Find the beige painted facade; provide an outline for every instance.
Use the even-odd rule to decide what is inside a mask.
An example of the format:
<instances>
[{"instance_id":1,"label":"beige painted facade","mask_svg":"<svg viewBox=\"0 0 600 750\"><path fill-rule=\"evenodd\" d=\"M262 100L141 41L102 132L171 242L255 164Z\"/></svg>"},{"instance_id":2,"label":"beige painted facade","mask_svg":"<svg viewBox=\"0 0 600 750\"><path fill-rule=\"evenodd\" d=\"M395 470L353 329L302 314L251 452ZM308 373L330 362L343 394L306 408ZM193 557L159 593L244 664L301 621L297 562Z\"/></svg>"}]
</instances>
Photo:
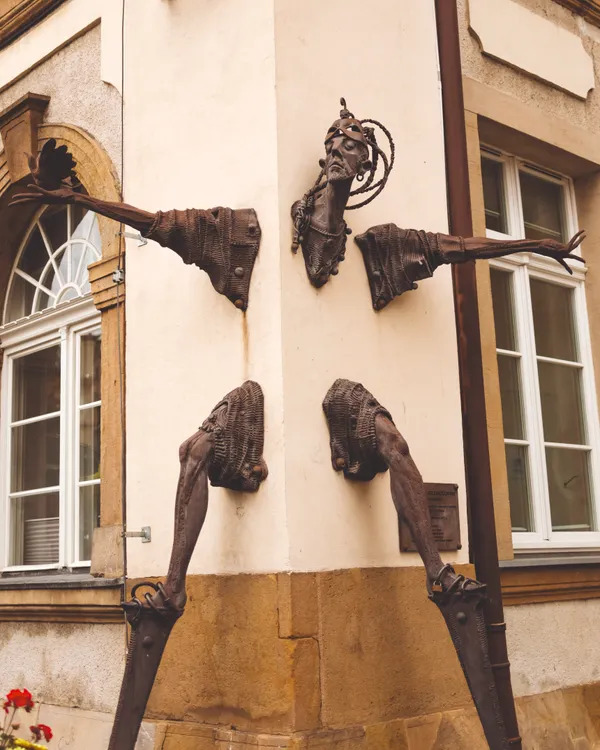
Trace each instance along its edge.
<instances>
[{"instance_id":1,"label":"beige painted facade","mask_svg":"<svg viewBox=\"0 0 600 750\"><path fill-rule=\"evenodd\" d=\"M162 528L150 545L128 544L129 570L133 576L166 573L171 537L161 518L171 512L178 467L171 447L192 430L222 394L248 376L261 382L266 397L266 449L270 475L258 496L245 499L213 489L206 524L189 572L206 573L320 569L357 566L415 564L414 556L399 556L394 512L385 477L365 487L350 487L330 470L327 429L320 406L325 393L338 375L364 381L395 416L424 475L434 481L456 482L464 492L459 391L450 274L444 270L416 294L397 301L382 316L373 313L362 258L352 246L338 278L318 292L309 286L301 259L291 254L290 206L313 182L322 153L323 129L336 114L342 93L355 110L384 121L395 135L398 165L380 199L350 218L354 234L391 218L406 225L446 230L444 171L432 4L406 4L399 25L397 2L378 2L367 40L355 19L360 7L337 2L236 4L239 26L231 27L231 7L180 3L176 14L165 3L145 3L133 36L124 86L130 91L125 116L125 189L127 201L153 209L189 205L255 206L263 234L246 317L212 293L207 277L192 274L173 256L156 247L128 248L127 345L128 389L128 509L130 524ZM322 69L334 66L348 47L360 46L362 55L346 56L344 70L313 87ZM383 97L373 85L388 78L405 92L403 98ZM194 70L193 90L173 88L171 81L188 68ZM155 150L157 129L148 126L158 108L165 147ZM146 340L149 327L161 345L160 358ZM422 410L421 382L428 379L428 410ZM411 95L419 98L419 111L404 106ZM383 43L390 52L385 59L377 53ZM333 40L327 30L332 23L338 30ZM423 63L416 67L409 63L417 54ZM177 143L179 158L165 144ZM310 98L310 115L300 104ZM389 351L388 363L374 366ZM458 559L467 560L466 546Z\"/></svg>"},{"instance_id":2,"label":"beige painted facade","mask_svg":"<svg viewBox=\"0 0 600 750\"><path fill-rule=\"evenodd\" d=\"M254 747L355 750L474 750L485 747L455 654L437 611L427 600L419 556L398 551L397 522L385 474L365 485L351 485L331 469L328 430L320 407L324 394L337 376L361 381L390 409L426 481L458 483L463 547L444 557L470 575L459 377L451 273L446 267L377 314L372 309L364 264L352 237L340 273L319 291L309 285L301 257L291 255L290 207L316 179L323 139L344 95L356 116L379 119L393 132L397 163L384 194L367 207L346 216L355 235L380 222L441 232L448 231L444 142L433 0L307 0L125 0L124 72L121 68L121 0L66 0L55 12L0 51L0 112L29 91L50 96L44 127L60 138L64 126L80 128L81 159L94 161L94 185L116 193L122 168L124 201L149 210L220 206L256 209L263 234L245 315L214 291L207 277L158 245L126 242L126 501L128 529L152 526L152 543L128 540L125 592L136 581L167 574L180 444L200 423L223 394L249 377L261 383L265 396L267 482L251 497L211 487L207 519L190 566L189 605L168 646L137 748L171 750ZM518 57L507 33L492 35L496 10L478 0L458 0L474 225L483 232L479 142L496 138L575 178L580 216L589 220L587 296L596 372L600 374L600 300L593 259L599 258L598 188L600 109L595 71L600 61L600 30L551 0L502 0L545 53ZM119 591L4 590L0 579L0 692L25 683L40 700L64 746L105 749L125 659L126 629L118 620ZM599 590L587 580L580 600L553 601L552 567L540 573L550 600L507 607L508 641L521 729L527 750L600 748L600 645L594 636L600 612ZM482 264L479 275L488 419L500 557L513 558L488 268ZM121 575L119 474L115 467L110 495L102 495L102 528L95 538L94 572L109 577ZM103 355L114 386L118 381L117 314L111 301L112 324ZM110 278L118 245L109 222L101 229L112 250L93 273ZM9 183L0 151L0 227L10 226L2 196ZM15 238L0 235L0 263L10 263ZM117 397L105 407L115 430L120 429ZM571 58L576 48L578 64L565 72L556 60ZM121 76L123 72L124 130L121 142Z\"/></svg>"}]
</instances>

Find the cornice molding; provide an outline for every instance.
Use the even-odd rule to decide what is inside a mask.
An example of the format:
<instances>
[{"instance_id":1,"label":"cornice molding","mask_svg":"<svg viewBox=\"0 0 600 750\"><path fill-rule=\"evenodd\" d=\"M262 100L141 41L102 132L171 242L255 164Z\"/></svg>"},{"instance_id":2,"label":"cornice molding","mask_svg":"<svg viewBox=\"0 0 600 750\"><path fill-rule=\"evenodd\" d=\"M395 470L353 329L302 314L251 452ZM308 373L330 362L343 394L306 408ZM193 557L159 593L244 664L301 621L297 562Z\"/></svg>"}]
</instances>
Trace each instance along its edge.
<instances>
[{"instance_id":1,"label":"cornice molding","mask_svg":"<svg viewBox=\"0 0 600 750\"><path fill-rule=\"evenodd\" d=\"M10 604L8 605L0 605L0 622L34 622L57 623L124 624L124 613L120 606L97 605L89 604Z\"/></svg>"},{"instance_id":2,"label":"cornice molding","mask_svg":"<svg viewBox=\"0 0 600 750\"><path fill-rule=\"evenodd\" d=\"M554 0L556 2L582 17L586 20L600 27L600 3L596 0Z\"/></svg>"},{"instance_id":3,"label":"cornice molding","mask_svg":"<svg viewBox=\"0 0 600 750\"><path fill-rule=\"evenodd\" d=\"M550 565L546 567L505 569L501 571L503 602L506 606L536 603L600 598L600 565L576 565L554 566Z\"/></svg>"},{"instance_id":4,"label":"cornice molding","mask_svg":"<svg viewBox=\"0 0 600 750\"><path fill-rule=\"evenodd\" d=\"M62 4L65 0L0 0L0 49L8 45L32 26L39 22L47 15Z\"/></svg>"}]
</instances>

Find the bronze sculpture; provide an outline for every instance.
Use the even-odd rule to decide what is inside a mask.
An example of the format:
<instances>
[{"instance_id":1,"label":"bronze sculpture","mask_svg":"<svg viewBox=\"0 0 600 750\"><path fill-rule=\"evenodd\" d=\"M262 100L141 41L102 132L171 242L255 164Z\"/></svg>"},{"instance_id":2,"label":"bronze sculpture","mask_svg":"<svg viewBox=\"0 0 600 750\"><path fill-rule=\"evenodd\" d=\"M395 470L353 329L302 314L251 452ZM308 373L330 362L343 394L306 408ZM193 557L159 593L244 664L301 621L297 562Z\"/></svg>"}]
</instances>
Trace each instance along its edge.
<instances>
[{"instance_id":1,"label":"bronze sculpture","mask_svg":"<svg viewBox=\"0 0 600 750\"><path fill-rule=\"evenodd\" d=\"M168 572L164 583L143 582L133 587L130 600L123 605L131 630L127 661L108 750L133 750L151 691L168 638L174 625L183 614L187 599L185 585L187 569L206 516L208 501L208 479L215 486L221 486L240 491L255 492L267 475L267 466L262 456L264 436L264 403L262 390L257 382L247 381L220 401L197 432L182 444L179 451L181 470L176 494L174 540ZM149 589L140 600L138 590Z\"/></svg>"},{"instance_id":2,"label":"bronze sculpture","mask_svg":"<svg viewBox=\"0 0 600 750\"><path fill-rule=\"evenodd\" d=\"M421 475L410 454L407 443L394 424L390 413L359 383L338 378L327 393L323 405L330 432L331 456L334 470L343 472L348 479L369 481L378 473L390 470L391 492L397 514L408 526L425 567L428 596L440 609L449 631L491 750L508 750L508 741L498 701L493 669L489 659L486 629L482 610L485 594L485 585L456 573L451 565L443 563L433 537L429 515L426 494Z\"/></svg>"},{"instance_id":3,"label":"bronze sculpture","mask_svg":"<svg viewBox=\"0 0 600 750\"><path fill-rule=\"evenodd\" d=\"M251 274L260 244L261 232L255 209L233 209L220 207L207 210L195 209L161 211L151 213L124 203L107 202L81 192L74 173L75 161L64 145L57 148L53 139L46 142L38 158L30 157L29 161L34 183L28 186L28 191L14 196L10 205L36 203L61 205L74 204L132 227L148 238L175 251L186 264L193 264L206 272L217 292L224 295L240 310L247 310Z\"/></svg>"},{"instance_id":4,"label":"bronze sculpture","mask_svg":"<svg viewBox=\"0 0 600 750\"><path fill-rule=\"evenodd\" d=\"M431 277L439 265L461 263L471 260L496 258L519 252L533 252L557 260L568 272L573 273L566 262L566 258L582 262L582 258L572 253L586 237L583 231L578 232L566 245L553 239L527 240L499 240L479 237L469 238L455 237L443 234L399 228L394 224L385 224L372 227L355 239L363 255L371 293L373 307L380 311L395 297L417 287L417 281Z\"/></svg>"},{"instance_id":5,"label":"bronze sculpture","mask_svg":"<svg viewBox=\"0 0 600 750\"><path fill-rule=\"evenodd\" d=\"M328 280L330 275L338 274L338 266L345 258L346 236L352 232L344 220L344 210L352 210L368 204L383 190L393 166L395 153L394 144L389 131L378 121L369 119L359 120L347 109L345 100L341 99L340 117L330 126L325 139L326 157L320 160L321 171L315 183L300 200L292 205L292 214L294 229L292 249L294 253L301 246L309 279L315 287L322 287ZM388 139L390 151L389 157L377 142L373 125L380 128ZM372 194L352 206L347 205L351 196L363 196ZM383 175L376 181L376 175L380 162L383 166ZM351 190L355 178L360 182L365 181L361 187Z\"/></svg>"}]
</instances>

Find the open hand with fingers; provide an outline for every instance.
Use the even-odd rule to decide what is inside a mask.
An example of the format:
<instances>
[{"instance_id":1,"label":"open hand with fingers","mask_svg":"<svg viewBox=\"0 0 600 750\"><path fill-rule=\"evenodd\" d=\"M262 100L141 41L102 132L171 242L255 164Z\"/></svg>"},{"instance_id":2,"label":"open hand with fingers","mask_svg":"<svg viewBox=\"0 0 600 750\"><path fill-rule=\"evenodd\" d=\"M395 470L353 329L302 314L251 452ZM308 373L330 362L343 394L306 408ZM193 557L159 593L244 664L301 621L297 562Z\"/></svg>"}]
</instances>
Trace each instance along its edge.
<instances>
[{"instance_id":1,"label":"open hand with fingers","mask_svg":"<svg viewBox=\"0 0 600 750\"><path fill-rule=\"evenodd\" d=\"M27 192L17 193L12 199L8 206L12 206L39 203L49 205L63 205L75 203L78 193L73 189L69 187L61 187L57 189L49 190L35 184L29 184L27 187Z\"/></svg>"},{"instance_id":2,"label":"open hand with fingers","mask_svg":"<svg viewBox=\"0 0 600 750\"><path fill-rule=\"evenodd\" d=\"M9 205L31 204L36 203L62 205L75 202L76 188L80 185L75 170L76 162L66 145L57 146L56 140L52 138L45 142L38 156L28 155L28 161L33 182L27 186L27 192L19 193L14 196Z\"/></svg>"},{"instance_id":3,"label":"open hand with fingers","mask_svg":"<svg viewBox=\"0 0 600 750\"><path fill-rule=\"evenodd\" d=\"M578 255L574 254L574 250L580 246L586 235L584 230L579 230L570 240L566 245L558 241L551 239L544 239L540 241L539 248L534 251L541 255L552 258L562 265L566 269L569 274L574 273L565 260L568 259L578 261L584 263L584 259Z\"/></svg>"}]
</instances>

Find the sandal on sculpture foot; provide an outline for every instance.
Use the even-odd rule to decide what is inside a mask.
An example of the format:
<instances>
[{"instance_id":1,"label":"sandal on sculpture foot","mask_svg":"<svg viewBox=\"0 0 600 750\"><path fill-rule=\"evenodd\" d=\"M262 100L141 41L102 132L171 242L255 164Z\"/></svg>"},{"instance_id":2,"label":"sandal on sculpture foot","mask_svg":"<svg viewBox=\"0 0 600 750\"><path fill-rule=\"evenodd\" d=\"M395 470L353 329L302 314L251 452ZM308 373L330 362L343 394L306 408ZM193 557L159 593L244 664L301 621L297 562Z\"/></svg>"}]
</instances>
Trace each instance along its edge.
<instances>
[{"instance_id":1,"label":"sandal on sculpture foot","mask_svg":"<svg viewBox=\"0 0 600 750\"><path fill-rule=\"evenodd\" d=\"M329 390L323 402L323 408L329 425L331 453L333 466L336 471L343 470L345 478L366 481L371 480L376 474L387 470L387 466L378 451L375 424L376 416L382 415L393 421L389 412L360 383L338 378Z\"/></svg>"},{"instance_id":2,"label":"sandal on sculpture foot","mask_svg":"<svg viewBox=\"0 0 600 750\"><path fill-rule=\"evenodd\" d=\"M427 580L427 586L429 598L433 600L438 604L457 598L466 599L473 597L484 600L486 596L486 585L478 581L456 573L452 565L446 563L441 569L433 581ZM450 583L447 582L450 577Z\"/></svg>"},{"instance_id":3,"label":"sandal on sculpture foot","mask_svg":"<svg viewBox=\"0 0 600 750\"><path fill-rule=\"evenodd\" d=\"M258 383L248 380L239 387L227 394L215 407L210 415L201 426L202 430L212 434L214 443L212 459L209 470L209 477L212 485L245 492L255 492L267 476L268 470L262 455L264 440L264 399L262 389Z\"/></svg>"}]
</instances>

